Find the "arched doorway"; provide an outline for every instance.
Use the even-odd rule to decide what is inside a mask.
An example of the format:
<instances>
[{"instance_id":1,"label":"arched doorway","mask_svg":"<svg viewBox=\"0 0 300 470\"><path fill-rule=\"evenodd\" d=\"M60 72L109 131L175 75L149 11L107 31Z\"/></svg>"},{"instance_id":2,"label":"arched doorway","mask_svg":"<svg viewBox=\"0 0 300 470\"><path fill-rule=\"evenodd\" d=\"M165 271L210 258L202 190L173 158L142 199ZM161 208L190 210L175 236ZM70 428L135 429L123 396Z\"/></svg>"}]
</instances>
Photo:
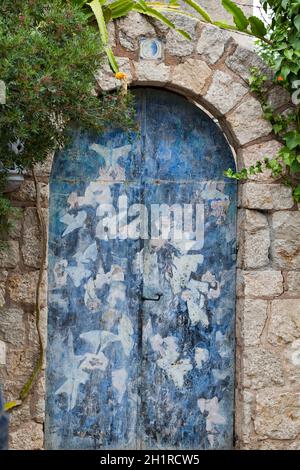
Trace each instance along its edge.
<instances>
[{"instance_id":1,"label":"arched doorway","mask_svg":"<svg viewBox=\"0 0 300 470\"><path fill-rule=\"evenodd\" d=\"M235 165L231 149L217 125L201 110L181 96L158 89L142 88L136 91L137 111L140 131L130 135L114 129L99 137L76 131L71 145L56 157L52 172L50 191L47 392L46 447L51 448L92 449L159 448L194 449L231 448L233 439L235 267L236 213L236 184L223 176L224 170Z\"/></svg>"}]
</instances>

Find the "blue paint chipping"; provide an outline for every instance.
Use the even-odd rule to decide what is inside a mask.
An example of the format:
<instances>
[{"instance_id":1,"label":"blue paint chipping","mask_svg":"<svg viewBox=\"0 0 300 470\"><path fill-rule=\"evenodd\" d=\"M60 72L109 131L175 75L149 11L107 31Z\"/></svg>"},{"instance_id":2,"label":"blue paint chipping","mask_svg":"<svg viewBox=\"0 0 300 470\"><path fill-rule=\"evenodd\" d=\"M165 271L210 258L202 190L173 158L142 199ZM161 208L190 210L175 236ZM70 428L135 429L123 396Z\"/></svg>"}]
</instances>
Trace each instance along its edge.
<instances>
[{"instance_id":1,"label":"blue paint chipping","mask_svg":"<svg viewBox=\"0 0 300 470\"><path fill-rule=\"evenodd\" d=\"M56 156L52 172L50 190L49 264L46 431L46 448L52 449L230 449L233 444L234 346L236 211L236 184L223 176L224 170L235 165L232 152L220 129L206 114L182 97L170 92L145 88L136 90L137 115L141 132L130 135L119 130L111 130L102 135L93 135L80 131L75 131L71 145ZM127 211L128 219L124 218L125 210L120 201L126 201L127 207L143 204L147 209L156 205L198 205L201 216L200 238L193 240L156 239L151 231L151 237L126 236L107 237L114 229L113 215L103 209L103 204L115 208L118 213L119 228L133 234L138 213ZM197 223L193 214L193 230Z\"/></svg>"}]
</instances>

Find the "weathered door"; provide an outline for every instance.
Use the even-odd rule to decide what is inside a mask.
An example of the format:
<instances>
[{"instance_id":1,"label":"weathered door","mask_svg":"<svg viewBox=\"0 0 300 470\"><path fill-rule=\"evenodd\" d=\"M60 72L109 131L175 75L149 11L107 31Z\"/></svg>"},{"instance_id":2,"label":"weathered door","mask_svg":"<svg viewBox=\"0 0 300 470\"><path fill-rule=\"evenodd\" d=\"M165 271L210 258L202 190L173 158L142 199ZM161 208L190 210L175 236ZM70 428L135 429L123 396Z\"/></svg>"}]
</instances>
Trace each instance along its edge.
<instances>
[{"instance_id":1,"label":"weathered door","mask_svg":"<svg viewBox=\"0 0 300 470\"><path fill-rule=\"evenodd\" d=\"M136 91L137 113L141 132L129 135L116 129L99 136L75 132L72 145L56 157L51 180L49 250L49 300L47 373L46 442L47 448L94 449L188 449L231 448L233 438L235 265L236 213L236 185L223 176L224 169L234 165L231 150L217 125L197 107L178 95L163 90L141 89Z\"/></svg>"}]
</instances>

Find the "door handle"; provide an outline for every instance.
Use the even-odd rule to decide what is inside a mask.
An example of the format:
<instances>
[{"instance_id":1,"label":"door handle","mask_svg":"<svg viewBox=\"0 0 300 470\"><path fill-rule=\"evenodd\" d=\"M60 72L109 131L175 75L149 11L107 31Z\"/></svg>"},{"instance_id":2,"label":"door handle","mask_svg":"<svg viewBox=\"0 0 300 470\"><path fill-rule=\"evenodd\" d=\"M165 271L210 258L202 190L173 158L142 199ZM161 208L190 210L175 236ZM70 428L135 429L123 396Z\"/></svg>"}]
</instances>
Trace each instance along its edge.
<instances>
[{"instance_id":1,"label":"door handle","mask_svg":"<svg viewBox=\"0 0 300 470\"><path fill-rule=\"evenodd\" d=\"M159 293L157 293L155 298L149 298L142 296L142 300L145 301L157 301L155 302L159 301L163 294Z\"/></svg>"}]
</instances>

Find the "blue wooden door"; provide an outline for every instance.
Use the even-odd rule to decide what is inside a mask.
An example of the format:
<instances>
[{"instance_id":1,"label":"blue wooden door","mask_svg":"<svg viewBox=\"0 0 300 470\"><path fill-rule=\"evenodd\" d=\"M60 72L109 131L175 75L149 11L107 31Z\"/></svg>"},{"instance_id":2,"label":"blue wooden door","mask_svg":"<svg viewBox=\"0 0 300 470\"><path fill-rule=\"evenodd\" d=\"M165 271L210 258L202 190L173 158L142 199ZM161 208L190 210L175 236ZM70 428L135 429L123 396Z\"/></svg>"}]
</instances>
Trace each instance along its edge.
<instances>
[{"instance_id":1,"label":"blue wooden door","mask_svg":"<svg viewBox=\"0 0 300 470\"><path fill-rule=\"evenodd\" d=\"M47 448L94 449L226 449L232 447L233 435L235 273L236 211L236 184L223 177L224 169L234 165L231 150L217 125L197 107L176 94L162 90L140 89L136 91L137 115L141 131L130 135L114 129L100 136L77 131L70 146L56 157L51 179L49 248L49 299L47 372L46 442Z\"/></svg>"}]
</instances>

